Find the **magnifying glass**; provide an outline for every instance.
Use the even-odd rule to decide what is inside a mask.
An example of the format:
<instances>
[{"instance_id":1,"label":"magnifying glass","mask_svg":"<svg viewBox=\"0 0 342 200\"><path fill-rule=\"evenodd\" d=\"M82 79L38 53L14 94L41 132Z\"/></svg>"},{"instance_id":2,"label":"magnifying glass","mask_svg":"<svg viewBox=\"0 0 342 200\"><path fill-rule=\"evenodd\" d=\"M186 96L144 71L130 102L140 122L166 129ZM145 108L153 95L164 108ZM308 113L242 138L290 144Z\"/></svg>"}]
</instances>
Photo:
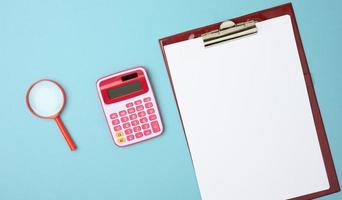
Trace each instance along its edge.
<instances>
[{"instance_id":1,"label":"magnifying glass","mask_svg":"<svg viewBox=\"0 0 342 200\"><path fill-rule=\"evenodd\" d=\"M45 119L53 119L57 124L71 150L72 151L76 150L76 146L64 125L60 118L60 115L65 105L66 101L66 96L64 91L62 87L56 82L52 80L44 79L36 82L31 85L27 92L26 97L26 102L29 109L35 116Z\"/></svg>"}]
</instances>

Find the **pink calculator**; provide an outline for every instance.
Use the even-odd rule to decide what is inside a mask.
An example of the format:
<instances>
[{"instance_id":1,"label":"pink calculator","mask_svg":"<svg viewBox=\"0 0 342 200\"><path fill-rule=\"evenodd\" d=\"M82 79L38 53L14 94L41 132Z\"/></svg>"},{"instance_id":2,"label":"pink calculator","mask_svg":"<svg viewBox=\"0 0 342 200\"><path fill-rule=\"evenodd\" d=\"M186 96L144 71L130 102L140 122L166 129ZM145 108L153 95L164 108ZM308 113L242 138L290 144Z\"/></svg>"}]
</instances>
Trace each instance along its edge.
<instances>
[{"instance_id":1,"label":"pink calculator","mask_svg":"<svg viewBox=\"0 0 342 200\"><path fill-rule=\"evenodd\" d=\"M112 136L115 143L116 144L121 147L133 144L158 136L163 132L163 126L157 104L151 84L148 78L147 73L144 67L137 67L135 68L123 71L101 78L97 82L97 89L105 116Z\"/></svg>"}]
</instances>

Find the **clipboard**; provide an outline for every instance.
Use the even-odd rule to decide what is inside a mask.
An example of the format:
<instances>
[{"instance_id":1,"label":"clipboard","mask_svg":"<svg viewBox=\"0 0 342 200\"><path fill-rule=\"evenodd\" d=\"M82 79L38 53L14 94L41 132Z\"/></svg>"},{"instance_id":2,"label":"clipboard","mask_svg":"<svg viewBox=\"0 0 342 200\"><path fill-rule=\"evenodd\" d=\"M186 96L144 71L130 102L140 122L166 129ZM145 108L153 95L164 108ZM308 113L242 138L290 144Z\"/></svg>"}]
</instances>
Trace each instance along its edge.
<instances>
[{"instance_id":1,"label":"clipboard","mask_svg":"<svg viewBox=\"0 0 342 200\"><path fill-rule=\"evenodd\" d=\"M291 3L283 5L235 18L231 20L210 25L160 39L160 45L172 87L199 185L202 199L313 199L340 191L339 185L308 65ZM238 112L238 108L244 111L243 115ZM290 123L284 125L281 120ZM274 33L281 35L277 38ZM273 43L280 43L276 47Z\"/></svg>"}]
</instances>

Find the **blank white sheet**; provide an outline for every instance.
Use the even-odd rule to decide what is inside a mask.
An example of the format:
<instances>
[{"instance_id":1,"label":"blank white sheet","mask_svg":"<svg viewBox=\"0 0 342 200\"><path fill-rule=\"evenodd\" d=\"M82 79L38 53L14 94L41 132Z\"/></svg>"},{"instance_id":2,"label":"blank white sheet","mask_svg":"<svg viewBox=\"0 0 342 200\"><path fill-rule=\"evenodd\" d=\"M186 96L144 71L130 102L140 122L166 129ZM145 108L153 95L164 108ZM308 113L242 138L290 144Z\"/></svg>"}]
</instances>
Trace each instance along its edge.
<instances>
[{"instance_id":1,"label":"blank white sheet","mask_svg":"<svg viewBox=\"0 0 342 200\"><path fill-rule=\"evenodd\" d=\"M201 37L165 46L165 52L177 99L202 198L211 200L244 199L242 200L258 199L267 200L288 199L328 189L329 184L314 123L301 65L296 45L290 16L286 15L257 23L258 33L250 36L205 48Z\"/></svg>"}]
</instances>

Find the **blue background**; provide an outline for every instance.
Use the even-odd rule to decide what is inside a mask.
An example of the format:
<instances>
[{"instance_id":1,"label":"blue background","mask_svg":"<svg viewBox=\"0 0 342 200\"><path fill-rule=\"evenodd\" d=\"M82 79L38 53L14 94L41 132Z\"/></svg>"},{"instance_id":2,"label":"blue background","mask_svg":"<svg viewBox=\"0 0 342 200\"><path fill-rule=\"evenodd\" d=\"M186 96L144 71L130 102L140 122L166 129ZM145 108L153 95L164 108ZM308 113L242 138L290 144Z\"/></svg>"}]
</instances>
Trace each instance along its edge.
<instances>
[{"instance_id":1,"label":"blue background","mask_svg":"<svg viewBox=\"0 0 342 200\"><path fill-rule=\"evenodd\" d=\"M0 200L48 200L139 199L154 200L199 199L200 195L189 154L159 46L158 39L169 35L278 5L287 2L282 0L264 1L229 1L225 0L191 1L175 0L167 2L159 1L119 1L99 0L95 1L73 0L61 0L57 1L43 0L20 1L14 0L0 0L0 106ZM342 47L342 1L308 1L293 1L293 4L318 98L338 175L342 181L342 61L341 57ZM104 118L96 92L95 83L98 78L137 65L146 65L154 87L164 121L165 131L161 137L127 148L121 149L114 145ZM68 102L62 118L79 148L76 152L70 152L53 121L36 118L29 112L25 104L25 93L31 83L41 78L51 78L61 83L67 92ZM342 194L338 193L322 199L342 199Z\"/></svg>"}]
</instances>

